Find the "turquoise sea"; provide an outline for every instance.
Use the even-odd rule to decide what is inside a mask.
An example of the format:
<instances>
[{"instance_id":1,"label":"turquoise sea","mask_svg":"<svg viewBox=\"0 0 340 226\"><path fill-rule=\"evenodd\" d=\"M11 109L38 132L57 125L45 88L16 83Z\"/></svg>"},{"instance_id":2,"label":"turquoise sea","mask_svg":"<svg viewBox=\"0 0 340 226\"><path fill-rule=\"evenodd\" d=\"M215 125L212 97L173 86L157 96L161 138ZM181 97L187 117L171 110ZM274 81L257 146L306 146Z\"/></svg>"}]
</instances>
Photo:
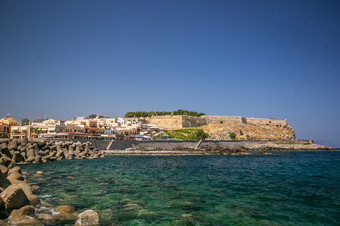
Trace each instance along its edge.
<instances>
[{"instance_id":1,"label":"turquoise sea","mask_svg":"<svg viewBox=\"0 0 340 226\"><path fill-rule=\"evenodd\" d=\"M29 184L38 184L37 195L44 201L56 205L66 204L71 205L79 212L89 208L99 212L101 225L340 225L340 152L332 151L301 151L299 152L273 152L268 155L225 156L108 156L102 159L84 160L70 160L58 161L45 164L31 164L21 166L23 170L27 171ZM38 170L44 171L44 177L35 177L34 173Z\"/></svg>"}]
</instances>

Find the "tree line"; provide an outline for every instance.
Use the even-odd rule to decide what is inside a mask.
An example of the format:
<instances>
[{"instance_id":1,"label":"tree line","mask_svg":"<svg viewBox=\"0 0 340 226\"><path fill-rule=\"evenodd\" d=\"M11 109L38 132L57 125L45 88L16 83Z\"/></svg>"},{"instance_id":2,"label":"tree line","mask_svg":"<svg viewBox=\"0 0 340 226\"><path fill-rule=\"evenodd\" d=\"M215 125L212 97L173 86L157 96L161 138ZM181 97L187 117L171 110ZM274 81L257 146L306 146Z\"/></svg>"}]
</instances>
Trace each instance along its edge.
<instances>
[{"instance_id":1,"label":"tree line","mask_svg":"<svg viewBox=\"0 0 340 226\"><path fill-rule=\"evenodd\" d=\"M206 114L204 113L200 113L193 111L191 111L179 109L176 111L169 112L165 111L152 111L148 112L144 111L128 112L125 114L125 118L136 117L145 117L158 116L173 115L177 115L196 116L202 116Z\"/></svg>"}]
</instances>

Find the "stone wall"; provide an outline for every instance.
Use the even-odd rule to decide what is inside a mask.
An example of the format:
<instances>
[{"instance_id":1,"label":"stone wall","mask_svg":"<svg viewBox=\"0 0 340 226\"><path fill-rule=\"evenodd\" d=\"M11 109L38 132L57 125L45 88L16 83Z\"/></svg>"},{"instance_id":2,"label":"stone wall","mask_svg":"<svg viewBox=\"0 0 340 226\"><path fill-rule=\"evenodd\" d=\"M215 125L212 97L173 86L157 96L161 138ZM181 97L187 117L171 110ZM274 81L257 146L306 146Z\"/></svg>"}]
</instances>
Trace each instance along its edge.
<instances>
[{"instance_id":1,"label":"stone wall","mask_svg":"<svg viewBox=\"0 0 340 226\"><path fill-rule=\"evenodd\" d=\"M138 141L118 140L114 140L110 146L109 150L124 150L127 148L135 148L143 150L153 149L166 150L178 150L188 148L194 148L198 145L199 141L194 141L188 140L180 141L176 140L168 141ZM279 140L275 141L262 140L250 141L218 140L203 140L199 146L199 148L205 149L206 148L220 148L237 149L241 149L245 147L250 147L256 145L261 145L266 144L272 142L281 145L304 145L306 150L310 146L304 144L313 143L309 140L287 141L283 141Z\"/></svg>"},{"instance_id":2,"label":"stone wall","mask_svg":"<svg viewBox=\"0 0 340 226\"><path fill-rule=\"evenodd\" d=\"M225 124L237 122L238 123L247 123L246 119L244 117L238 116L205 116L206 120L208 124L219 123L223 122Z\"/></svg>"},{"instance_id":3,"label":"stone wall","mask_svg":"<svg viewBox=\"0 0 340 226\"><path fill-rule=\"evenodd\" d=\"M253 124L256 125L275 125L273 126L279 125L283 126L288 125L287 120L268 119L260 118L246 118L247 123Z\"/></svg>"},{"instance_id":4,"label":"stone wall","mask_svg":"<svg viewBox=\"0 0 340 226\"><path fill-rule=\"evenodd\" d=\"M218 123L225 124L240 124L262 125L285 126L289 126L286 120L269 119L261 118L247 118L239 116L213 116L209 115L203 116L188 116L172 115L174 116L168 115L170 116L155 116L143 118L125 118L128 120L145 120L149 123L153 124L161 128L173 130L190 127L198 127L203 126L209 124L214 124Z\"/></svg>"},{"instance_id":5,"label":"stone wall","mask_svg":"<svg viewBox=\"0 0 340 226\"><path fill-rule=\"evenodd\" d=\"M150 121L150 123L155 125L161 128L169 129L173 130L183 128L182 123L182 116L178 116L173 115L175 116L152 116L149 121Z\"/></svg>"},{"instance_id":6,"label":"stone wall","mask_svg":"<svg viewBox=\"0 0 340 226\"><path fill-rule=\"evenodd\" d=\"M186 148L195 148L198 142L198 141L169 141L163 140L165 141L159 140L161 141L139 141L119 140L114 140L111 145L109 149L110 150L124 150L127 148L137 148L145 150L148 149L157 149L172 150Z\"/></svg>"},{"instance_id":7,"label":"stone wall","mask_svg":"<svg viewBox=\"0 0 340 226\"><path fill-rule=\"evenodd\" d=\"M207 122L205 116L182 116L182 128L191 127L199 127L207 124Z\"/></svg>"}]
</instances>

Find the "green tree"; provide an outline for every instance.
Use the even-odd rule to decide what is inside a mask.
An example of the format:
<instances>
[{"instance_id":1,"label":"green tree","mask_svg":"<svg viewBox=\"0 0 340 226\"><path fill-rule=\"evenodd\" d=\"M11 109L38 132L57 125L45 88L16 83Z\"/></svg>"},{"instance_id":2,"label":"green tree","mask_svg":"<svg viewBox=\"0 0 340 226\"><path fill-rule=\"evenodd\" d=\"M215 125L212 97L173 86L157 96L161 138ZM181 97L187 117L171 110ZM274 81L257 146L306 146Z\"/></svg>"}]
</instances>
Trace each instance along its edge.
<instances>
[{"instance_id":1,"label":"green tree","mask_svg":"<svg viewBox=\"0 0 340 226\"><path fill-rule=\"evenodd\" d=\"M236 139L236 134L234 133L230 133L229 136L232 140Z\"/></svg>"},{"instance_id":2,"label":"green tree","mask_svg":"<svg viewBox=\"0 0 340 226\"><path fill-rule=\"evenodd\" d=\"M198 139L204 139L209 137L210 136L206 133L205 133L203 129L198 129L195 134L197 140Z\"/></svg>"},{"instance_id":3,"label":"green tree","mask_svg":"<svg viewBox=\"0 0 340 226\"><path fill-rule=\"evenodd\" d=\"M21 122L22 125L29 125L30 121L29 119L25 118L23 118Z\"/></svg>"},{"instance_id":4,"label":"green tree","mask_svg":"<svg viewBox=\"0 0 340 226\"><path fill-rule=\"evenodd\" d=\"M95 114L91 114L87 117L91 119L98 117L97 116L96 114Z\"/></svg>"}]
</instances>

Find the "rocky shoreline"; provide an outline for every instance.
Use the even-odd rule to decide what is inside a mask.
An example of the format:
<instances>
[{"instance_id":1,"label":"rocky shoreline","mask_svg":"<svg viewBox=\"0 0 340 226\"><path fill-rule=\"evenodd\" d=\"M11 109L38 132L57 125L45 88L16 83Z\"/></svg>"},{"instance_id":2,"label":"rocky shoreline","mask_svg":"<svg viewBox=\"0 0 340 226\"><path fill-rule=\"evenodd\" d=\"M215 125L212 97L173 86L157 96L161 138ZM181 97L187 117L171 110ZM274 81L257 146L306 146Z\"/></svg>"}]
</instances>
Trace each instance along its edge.
<instances>
[{"instance_id":1,"label":"rocky shoreline","mask_svg":"<svg viewBox=\"0 0 340 226\"><path fill-rule=\"evenodd\" d=\"M127 148L124 150L105 150L105 155L155 155L164 156L197 155L242 155L261 154L265 154L269 151L310 151L333 150L338 150L325 146L319 145L312 143L302 143L286 142L270 141L262 143L258 143L243 141L238 142L233 142L223 143L223 146L221 146L217 143L214 145L202 145L198 148L185 147L181 147L169 148L169 146L164 146L167 148L157 148L145 146L135 146L131 148Z\"/></svg>"},{"instance_id":2,"label":"rocky shoreline","mask_svg":"<svg viewBox=\"0 0 340 226\"><path fill-rule=\"evenodd\" d=\"M85 143L75 142L61 142L38 140L30 140L26 139L20 140L7 140L0 140L0 171L0 225L51 225L69 223L77 225L99 225L99 219L98 214L92 210L87 210L79 214L75 212L71 206L60 206L54 207L50 204L41 202L38 196L34 195L34 191L39 188L36 186L30 186L27 182L26 177L26 173L21 170L19 166L15 166L15 164L40 163L68 159L91 159L104 157L104 153L93 147L90 142ZM49 214L37 214L36 210L42 208L51 208L53 213ZM43 172L39 171L33 176L39 177L43 176Z\"/></svg>"}]
</instances>

